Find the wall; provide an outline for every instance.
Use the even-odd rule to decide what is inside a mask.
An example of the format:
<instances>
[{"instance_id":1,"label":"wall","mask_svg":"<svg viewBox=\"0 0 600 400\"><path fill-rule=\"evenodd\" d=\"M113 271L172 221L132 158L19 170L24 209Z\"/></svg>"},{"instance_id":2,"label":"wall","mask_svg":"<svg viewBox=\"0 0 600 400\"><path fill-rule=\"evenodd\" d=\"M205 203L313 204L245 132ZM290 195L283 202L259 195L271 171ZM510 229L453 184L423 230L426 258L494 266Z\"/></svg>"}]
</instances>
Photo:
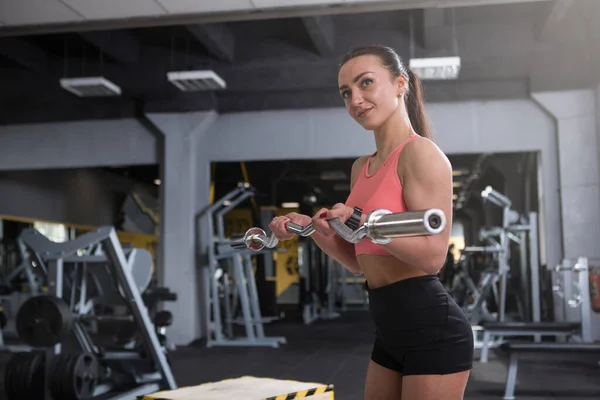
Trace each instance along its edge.
<instances>
[{"instance_id":1,"label":"wall","mask_svg":"<svg viewBox=\"0 0 600 400\"><path fill-rule=\"evenodd\" d=\"M598 158L598 145L595 90L573 90L571 91L550 91L531 94L536 102L554 119L557 133L557 154L560 167L560 174L557 180L561 204L561 216L564 235L563 246L563 254L565 258L575 259L582 256L600 259L600 187L600 178Z\"/></svg>"},{"instance_id":2,"label":"wall","mask_svg":"<svg viewBox=\"0 0 600 400\"><path fill-rule=\"evenodd\" d=\"M600 82L595 89L595 99L596 111L597 131L597 135L599 143L600 143ZM600 161L600 146L598 146L598 158ZM600 167L600 162L599 164L599 169Z\"/></svg>"},{"instance_id":3,"label":"wall","mask_svg":"<svg viewBox=\"0 0 600 400\"><path fill-rule=\"evenodd\" d=\"M0 215L9 215L36 219L94 226L115 224L122 203L126 195L133 187L133 183L124 178L99 170L74 169L66 170L40 170L0 172Z\"/></svg>"},{"instance_id":4,"label":"wall","mask_svg":"<svg viewBox=\"0 0 600 400\"><path fill-rule=\"evenodd\" d=\"M428 112L434 126L435 139L442 150L448 154L517 152L532 151L540 153L544 191L541 198L545 207L541 217L546 228L547 260L552 265L560 261L562 240L558 191L558 172L555 120L529 99L521 100L492 101L434 104L428 105ZM209 161L269 160L280 159L313 159L339 157L356 157L374 151L374 141L371 133L365 131L349 117L344 109L324 109L227 114L220 116L208 131L198 147L200 168L204 169Z\"/></svg>"},{"instance_id":5,"label":"wall","mask_svg":"<svg viewBox=\"0 0 600 400\"><path fill-rule=\"evenodd\" d=\"M87 121L40 124L0 126L0 170L13 170L110 166L155 164L158 159L158 148L156 139L141 123L134 119Z\"/></svg>"}]
</instances>

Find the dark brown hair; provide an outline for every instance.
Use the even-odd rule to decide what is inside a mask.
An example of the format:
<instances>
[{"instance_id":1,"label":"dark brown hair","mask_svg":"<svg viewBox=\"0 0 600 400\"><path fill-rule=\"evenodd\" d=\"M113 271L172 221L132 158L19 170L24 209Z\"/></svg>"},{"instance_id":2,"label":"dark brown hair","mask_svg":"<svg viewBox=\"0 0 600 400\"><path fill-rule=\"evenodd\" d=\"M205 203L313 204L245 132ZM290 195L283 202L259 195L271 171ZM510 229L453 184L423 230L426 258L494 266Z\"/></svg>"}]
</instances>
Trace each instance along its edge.
<instances>
[{"instance_id":1,"label":"dark brown hair","mask_svg":"<svg viewBox=\"0 0 600 400\"><path fill-rule=\"evenodd\" d=\"M394 79L402 75L407 77L409 85L405 98L405 102L408 115L413 128L420 136L431 139L432 136L428 118L425 112L425 103L420 79L409 68L405 66L400 57L392 48L379 45L366 45L355 48L344 55L341 60L340 64L340 68L351 59L365 55L373 55L378 57L382 65L389 71Z\"/></svg>"}]
</instances>

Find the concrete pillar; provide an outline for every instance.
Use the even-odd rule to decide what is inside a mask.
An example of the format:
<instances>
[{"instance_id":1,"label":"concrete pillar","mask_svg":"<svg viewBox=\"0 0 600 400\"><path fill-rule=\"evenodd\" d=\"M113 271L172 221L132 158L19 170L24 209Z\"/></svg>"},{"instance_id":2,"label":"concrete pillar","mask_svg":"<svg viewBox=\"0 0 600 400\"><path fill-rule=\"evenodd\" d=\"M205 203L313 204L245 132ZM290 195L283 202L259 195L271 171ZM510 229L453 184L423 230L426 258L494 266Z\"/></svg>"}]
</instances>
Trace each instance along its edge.
<instances>
[{"instance_id":1,"label":"concrete pillar","mask_svg":"<svg viewBox=\"0 0 600 400\"><path fill-rule=\"evenodd\" d=\"M600 83L596 86L595 91L595 101L596 115L597 135L599 143L600 143ZM600 145L598 148L598 159L600 160ZM600 162L599 163L599 168L600 166Z\"/></svg>"},{"instance_id":2,"label":"concrete pillar","mask_svg":"<svg viewBox=\"0 0 600 400\"><path fill-rule=\"evenodd\" d=\"M556 120L559 168L559 191L561 203L561 212L563 231L563 257L573 259L583 255L592 258L600 258L600 187L600 173L596 119L596 107L595 90L585 90L538 92L532 94L533 99Z\"/></svg>"},{"instance_id":3,"label":"concrete pillar","mask_svg":"<svg viewBox=\"0 0 600 400\"><path fill-rule=\"evenodd\" d=\"M208 163L199 161L197 149L207 129L217 119L217 114L211 111L205 112L163 114L148 114L147 117L164 136L164 150L162 163L161 192L162 210L161 214L160 257L161 283L179 295L176 303L166 303L166 308L173 313L173 323L169 330L169 340L178 345L185 345L200 337L205 329L202 323L205 316L201 315L201 287L197 270L195 223L200 201L197 193L208 193L210 178Z\"/></svg>"}]
</instances>

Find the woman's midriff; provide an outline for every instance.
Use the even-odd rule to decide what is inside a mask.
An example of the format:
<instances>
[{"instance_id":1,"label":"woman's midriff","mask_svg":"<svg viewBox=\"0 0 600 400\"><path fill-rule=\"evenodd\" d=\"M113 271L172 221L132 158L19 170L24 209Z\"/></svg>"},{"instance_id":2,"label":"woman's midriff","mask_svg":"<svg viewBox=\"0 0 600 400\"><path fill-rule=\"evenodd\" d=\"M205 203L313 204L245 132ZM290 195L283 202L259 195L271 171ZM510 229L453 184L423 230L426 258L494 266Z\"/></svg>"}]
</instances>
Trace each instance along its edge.
<instances>
[{"instance_id":1,"label":"woman's midriff","mask_svg":"<svg viewBox=\"0 0 600 400\"><path fill-rule=\"evenodd\" d=\"M363 271L365 279L367 280L369 288L373 289L387 285L404 279L427 275L427 273L408 264L404 263L393 256L373 255L365 255L357 256L357 260Z\"/></svg>"}]
</instances>

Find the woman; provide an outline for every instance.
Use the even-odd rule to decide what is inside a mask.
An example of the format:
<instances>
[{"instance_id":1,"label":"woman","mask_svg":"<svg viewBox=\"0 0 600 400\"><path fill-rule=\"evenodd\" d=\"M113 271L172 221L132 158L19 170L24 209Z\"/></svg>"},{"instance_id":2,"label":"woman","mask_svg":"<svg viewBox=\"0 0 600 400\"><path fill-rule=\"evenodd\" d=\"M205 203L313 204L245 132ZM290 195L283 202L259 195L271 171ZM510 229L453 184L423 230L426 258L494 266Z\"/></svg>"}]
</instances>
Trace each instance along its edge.
<instances>
[{"instance_id":1,"label":"woman","mask_svg":"<svg viewBox=\"0 0 600 400\"><path fill-rule=\"evenodd\" d=\"M294 236L285 229L287 222L305 225L312 222L315 232L311 237L322 250L356 275L364 274L370 302L370 311L376 326L374 345L367 372L365 394L365 400L406 400L435 399L454 400L463 398L473 359L473 338L470 323L436 277L446 258L452 215L452 168L447 158L432 141L424 110L420 81L402 62L394 50L381 46L362 46L351 51L343 57L338 76L339 90L348 112L363 128L374 132L376 152L355 160L351 172L351 193L345 204L338 203L330 210L323 208L313 217L294 213L274 218L269 227L278 239L287 240ZM366 238L355 245L344 241L328 226L328 220L338 218L354 229L362 224L369 213L381 207L396 212L434 208L443 209L448 221L447 227L440 235L393 239L389 244L376 245Z\"/></svg>"}]
</instances>

